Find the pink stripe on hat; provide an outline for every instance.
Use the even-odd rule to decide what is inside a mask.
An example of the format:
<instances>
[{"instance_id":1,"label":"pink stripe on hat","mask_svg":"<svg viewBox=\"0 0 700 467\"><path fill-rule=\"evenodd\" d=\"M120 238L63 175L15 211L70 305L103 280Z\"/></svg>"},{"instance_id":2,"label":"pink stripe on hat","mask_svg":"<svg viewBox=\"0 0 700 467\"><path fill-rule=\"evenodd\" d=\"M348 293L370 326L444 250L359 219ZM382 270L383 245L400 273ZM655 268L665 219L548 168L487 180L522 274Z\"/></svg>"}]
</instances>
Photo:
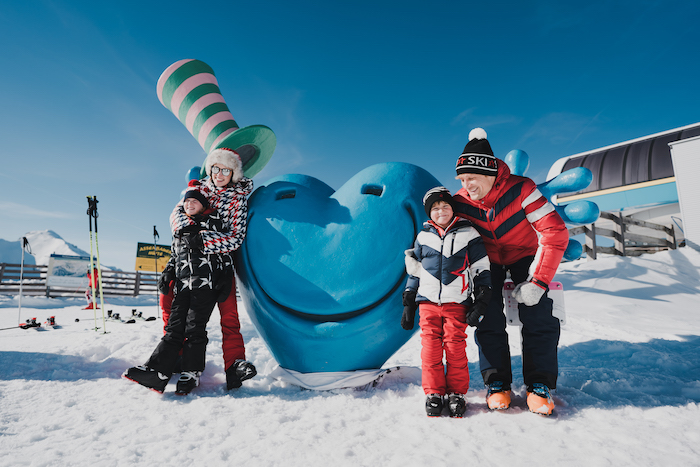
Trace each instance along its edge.
<instances>
[{"instance_id":1,"label":"pink stripe on hat","mask_svg":"<svg viewBox=\"0 0 700 467\"><path fill-rule=\"evenodd\" d=\"M189 93L191 91L198 86L204 84L214 84L218 86L218 82L213 74L209 73L199 73L185 80L176 90L173 95L171 102L171 111L175 116L179 116L179 108L185 98Z\"/></svg>"},{"instance_id":2,"label":"pink stripe on hat","mask_svg":"<svg viewBox=\"0 0 700 467\"><path fill-rule=\"evenodd\" d=\"M214 127L218 124L222 122L234 120L232 114L228 111L223 111L225 112L220 112L213 115L203 124L199 132L198 139L199 143L203 148L207 138Z\"/></svg>"},{"instance_id":3,"label":"pink stripe on hat","mask_svg":"<svg viewBox=\"0 0 700 467\"><path fill-rule=\"evenodd\" d=\"M184 59L174 63L167 68L161 75L157 83L157 95L161 103L167 108L168 106L164 103L162 99L163 89L165 84L172 74L184 64L194 60L195 59Z\"/></svg>"},{"instance_id":4,"label":"pink stripe on hat","mask_svg":"<svg viewBox=\"0 0 700 467\"><path fill-rule=\"evenodd\" d=\"M222 95L217 93L210 93L201 97L193 103L187 113L185 122L183 122L188 130L191 132L196 118L203 109L208 106L215 103L226 103Z\"/></svg>"}]
</instances>

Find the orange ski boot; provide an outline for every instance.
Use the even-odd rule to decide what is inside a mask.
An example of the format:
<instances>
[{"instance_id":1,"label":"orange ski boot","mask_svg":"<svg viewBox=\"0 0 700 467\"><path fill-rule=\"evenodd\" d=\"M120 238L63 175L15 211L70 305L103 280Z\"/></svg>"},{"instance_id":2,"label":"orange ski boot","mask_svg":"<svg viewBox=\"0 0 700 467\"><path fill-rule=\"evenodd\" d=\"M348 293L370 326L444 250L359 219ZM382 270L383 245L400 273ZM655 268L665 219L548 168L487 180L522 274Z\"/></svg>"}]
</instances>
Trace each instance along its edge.
<instances>
[{"instance_id":1,"label":"orange ski boot","mask_svg":"<svg viewBox=\"0 0 700 467\"><path fill-rule=\"evenodd\" d=\"M527 393L527 402L530 412L548 416L551 415L554 409L554 404L549 388L544 384L535 382Z\"/></svg>"},{"instance_id":2,"label":"orange ski boot","mask_svg":"<svg viewBox=\"0 0 700 467\"><path fill-rule=\"evenodd\" d=\"M487 405L490 410L505 410L509 408L511 403L511 391L509 387L505 388L503 383L499 381L495 381L488 385L488 391L486 397L486 401Z\"/></svg>"}]
</instances>

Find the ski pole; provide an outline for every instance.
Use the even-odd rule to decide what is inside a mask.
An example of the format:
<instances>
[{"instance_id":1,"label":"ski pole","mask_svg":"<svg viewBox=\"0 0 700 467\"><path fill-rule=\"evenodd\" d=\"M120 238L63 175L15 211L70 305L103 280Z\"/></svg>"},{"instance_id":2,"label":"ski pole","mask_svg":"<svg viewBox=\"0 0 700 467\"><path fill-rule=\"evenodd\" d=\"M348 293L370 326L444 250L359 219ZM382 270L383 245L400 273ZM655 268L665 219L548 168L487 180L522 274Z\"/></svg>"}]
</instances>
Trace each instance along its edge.
<instances>
[{"instance_id":1,"label":"ski pole","mask_svg":"<svg viewBox=\"0 0 700 467\"><path fill-rule=\"evenodd\" d=\"M154 246L155 267L156 291L156 298L157 316L160 317L159 296L158 283L159 277L158 264L159 254L157 248L157 239L160 237L156 229L156 225L153 226Z\"/></svg>"},{"instance_id":2,"label":"ski pole","mask_svg":"<svg viewBox=\"0 0 700 467\"><path fill-rule=\"evenodd\" d=\"M23 278L24 256L25 248L30 255L31 253L31 248L27 239L23 236L20 241L21 245L21 261L20 276L19 293L18 316L18 323L22 322L21 321L21 310L22 296Z\"/></svg>"},{"instance_id":3,"label":"ski pole","mask_svg":"<svg viewBox=\"0 0 700 467\"><path fill-rule=\"evenodd\" d=\"M97 210L97 200L96 196L93 196L93 202L94 208L93 212L94 216L95 234L95 247L97 259L98 280L100 296L100 300L103 320L103 328L105 334L106 332L106 322L104 312L103 283L102 285L101 265L99 253L98 232L97 219L98 215Z\"/></svg>"},{"instance_id":4,"label":"ski pole","mask_svg":"<svg viewBox=\"0 0 700 467\"><path fill-rule=\"evenodd\" d=\"M96 279L94 273L95 269L93 261L93 232L92 228L93 210L96 211L96 204L93 206L92 196L87 196L88 204L88 208L87 213L89 217L90 246L90 258L89 281L88 287L90 288L92 295L92 301L94 316L95 326L94 330L100 329L96 325L97 321L96 308L97 308L96 301L95 281Z\"/></svg>"}]
</instances>

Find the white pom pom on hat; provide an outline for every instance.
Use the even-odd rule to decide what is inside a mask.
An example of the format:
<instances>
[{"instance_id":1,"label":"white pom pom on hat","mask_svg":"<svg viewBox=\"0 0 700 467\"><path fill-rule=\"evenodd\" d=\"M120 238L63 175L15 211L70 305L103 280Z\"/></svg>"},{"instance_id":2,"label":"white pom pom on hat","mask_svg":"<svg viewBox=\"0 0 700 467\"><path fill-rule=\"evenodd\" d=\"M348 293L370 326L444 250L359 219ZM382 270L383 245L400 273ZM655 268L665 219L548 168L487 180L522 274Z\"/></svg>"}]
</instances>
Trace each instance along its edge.
<instances>
[{"instance_id":1,"label":"white pom pom on hat","mask_svg":"<svg viewBox=\"0 0 700 467\"><path fill-rule=\"evenodd\" d=\"M485 130L481 128L475 128L470 131L469 136L469 141L473 140L474 139L481 139L486 140L487 138L487 134Z\"/></svg>"},{"instance_id":2,"label":"white pom pom on hat","mask_svg":"<svg viewBox=\"0 0 700 467\"><path fill-rule=\"evenodd\" d=\"M206 174L211 177L211 167L216 164L232 170L232 174L231 183L238 183L243 177L243 170L241 158L234 150L227 148L217 148L208 155L205 164Z\"/></svg>"}]
</instances>

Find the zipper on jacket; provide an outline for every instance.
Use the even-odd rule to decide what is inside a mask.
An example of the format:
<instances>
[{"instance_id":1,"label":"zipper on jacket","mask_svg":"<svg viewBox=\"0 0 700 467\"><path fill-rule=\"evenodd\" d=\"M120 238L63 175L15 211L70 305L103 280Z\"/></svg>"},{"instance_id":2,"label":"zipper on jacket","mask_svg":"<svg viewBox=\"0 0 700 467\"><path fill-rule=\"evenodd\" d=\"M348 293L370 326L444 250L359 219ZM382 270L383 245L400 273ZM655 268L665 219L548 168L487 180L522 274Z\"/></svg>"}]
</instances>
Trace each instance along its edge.
<instances>
[{"instance_id":1,"label":"zipper on jacket","mask_svg":"<svg viewBox=\"0 0 700 467\"><path fill-rule=\"evenodd\" d=\"M443 269L442 264L444 256L445 242L449 233L446 232L445 236L441 238L441 246L439 266L440 275L439 284L438 302L437 305L440 306L442 305L441 296L443 288L442 277L442 271ZM451 233L450 258L454 252L454 243L457 231L453 230Z\"/></svg>"}]
</instances>

